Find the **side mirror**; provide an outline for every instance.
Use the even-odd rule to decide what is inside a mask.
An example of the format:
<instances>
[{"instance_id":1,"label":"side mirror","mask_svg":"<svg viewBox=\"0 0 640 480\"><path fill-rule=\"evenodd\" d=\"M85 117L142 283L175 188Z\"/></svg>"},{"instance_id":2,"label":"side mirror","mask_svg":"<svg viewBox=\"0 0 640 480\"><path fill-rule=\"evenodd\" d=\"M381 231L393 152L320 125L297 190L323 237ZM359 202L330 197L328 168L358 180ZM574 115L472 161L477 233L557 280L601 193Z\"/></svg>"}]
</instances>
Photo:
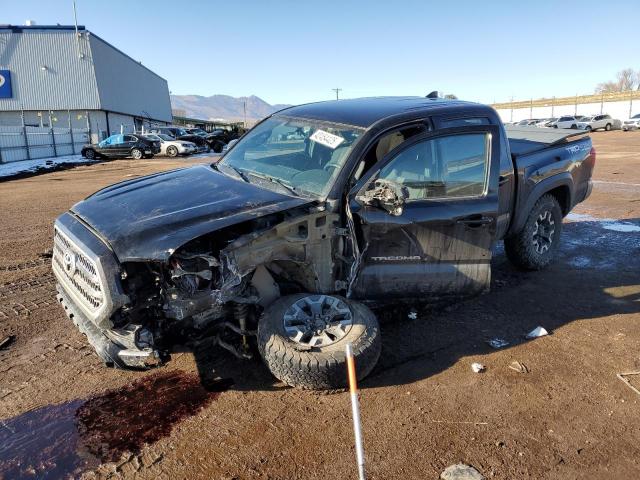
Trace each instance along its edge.
<instances>
[{"instance_id":1,"label":"side mirror","mask_svg":"<svg viewBox=\"0 0 640 480\"><path fill-rule=\"evenodd\" d=\"M356 198L365 205L373 206L387 211L390 215L397 216L402 215L406 200L409 196L409 192L405 186L391 181L381 179L377 179L368 185L363 193Z\"/></svg>"}]
</instances>

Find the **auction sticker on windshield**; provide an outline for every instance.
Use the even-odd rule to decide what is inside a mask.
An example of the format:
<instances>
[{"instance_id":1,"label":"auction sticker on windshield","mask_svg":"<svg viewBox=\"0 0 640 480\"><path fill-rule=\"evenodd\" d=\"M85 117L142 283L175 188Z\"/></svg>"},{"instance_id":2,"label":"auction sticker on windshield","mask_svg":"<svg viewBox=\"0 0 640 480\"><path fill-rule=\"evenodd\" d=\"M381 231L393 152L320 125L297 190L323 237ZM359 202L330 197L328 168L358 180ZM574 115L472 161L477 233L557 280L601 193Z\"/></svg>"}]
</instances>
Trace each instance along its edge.
<instances>
[{"instance_id":1,"label":"auction sticker on windshield","mask_svg":"<svg viewBox=\"0 0 640 480\"><path fill-rule=\"evenodd\" d=\"M337 148L344 140L344 138L319 129L314 132L310 137L311 140L333 149Z\"/></svg>"}]
</instances>

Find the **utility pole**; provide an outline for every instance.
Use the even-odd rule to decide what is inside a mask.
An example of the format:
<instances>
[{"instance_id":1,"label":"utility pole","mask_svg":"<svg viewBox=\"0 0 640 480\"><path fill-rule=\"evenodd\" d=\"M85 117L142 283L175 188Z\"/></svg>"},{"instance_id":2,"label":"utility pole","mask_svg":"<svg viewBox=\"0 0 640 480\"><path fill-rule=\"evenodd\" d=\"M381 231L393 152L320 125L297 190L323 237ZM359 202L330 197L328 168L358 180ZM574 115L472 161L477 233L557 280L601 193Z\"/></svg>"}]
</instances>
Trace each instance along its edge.
<instances>
[{"instance_id":1,"label":"utility pole","mask_svg":"<svg viewBox=\"0 0 640 480\"><path fill-rule=\"evenodd\" d=\"M75 0L73 0L73 6L74 20L75 32L77 51L78 58L81 58L80 47L80 42L78 30L77 13Z\"/></svg>"},{"instance_id":2,"label":"utility pole","mask_svg":"<svg viewBox=\"0 0 640 480\"><path fill-rule=\"evenodd\" d=\"M246 115L246 99L244 102L243 100L244 117L243 127L246 129L247 124Z\"/></svg>"},{"instance_id":3,"label":"utility pole","mask_svg":"<svg viewBox=\"0 0 640 480\"><path fill-rule=\"evenodd\" d=\"M339 92L343 90L340 88L334 88L331 90L335 91L336 95L336 100L339 100Z\"/></svg>"}]
</instances>

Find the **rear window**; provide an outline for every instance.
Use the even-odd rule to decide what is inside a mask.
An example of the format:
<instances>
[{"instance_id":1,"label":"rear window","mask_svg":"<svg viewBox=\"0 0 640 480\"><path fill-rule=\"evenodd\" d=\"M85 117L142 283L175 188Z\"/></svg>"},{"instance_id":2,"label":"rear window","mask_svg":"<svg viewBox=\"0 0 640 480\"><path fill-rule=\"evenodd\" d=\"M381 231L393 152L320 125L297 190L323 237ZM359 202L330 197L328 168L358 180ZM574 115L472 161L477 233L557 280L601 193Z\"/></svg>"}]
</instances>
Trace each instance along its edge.
<instances>
[{"instance_id":1,"label":"rear window","mask_svg":"<svg viewBox=\"0 0 640 480\"><path fill-rule=\"evenodd\" d=\"M442 128L448 128L465 126L474 125L489 125L490 123L489 119L485 117L471 117L467 118L461 118L444 120L440 123Z\"/></svg>"}]
</instances>

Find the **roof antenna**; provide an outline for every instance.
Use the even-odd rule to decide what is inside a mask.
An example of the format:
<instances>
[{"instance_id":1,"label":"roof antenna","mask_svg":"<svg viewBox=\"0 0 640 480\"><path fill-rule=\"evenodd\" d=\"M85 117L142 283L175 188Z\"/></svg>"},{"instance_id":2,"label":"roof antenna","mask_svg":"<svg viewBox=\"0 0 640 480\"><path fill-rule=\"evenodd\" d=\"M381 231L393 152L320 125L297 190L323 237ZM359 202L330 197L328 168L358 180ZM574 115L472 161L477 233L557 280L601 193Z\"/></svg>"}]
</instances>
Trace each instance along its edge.
<instances>
[{"instance_id":1,"label":"roof antenna","mask_svg":"<svg viewBox=\"0 0 640 480\"><path fill-rule=\"evenodd\" d=\"M441 98L441 95L439 91L432 91L425 97L431 99L436 99Z\"/></svg>"}]
</instances>

